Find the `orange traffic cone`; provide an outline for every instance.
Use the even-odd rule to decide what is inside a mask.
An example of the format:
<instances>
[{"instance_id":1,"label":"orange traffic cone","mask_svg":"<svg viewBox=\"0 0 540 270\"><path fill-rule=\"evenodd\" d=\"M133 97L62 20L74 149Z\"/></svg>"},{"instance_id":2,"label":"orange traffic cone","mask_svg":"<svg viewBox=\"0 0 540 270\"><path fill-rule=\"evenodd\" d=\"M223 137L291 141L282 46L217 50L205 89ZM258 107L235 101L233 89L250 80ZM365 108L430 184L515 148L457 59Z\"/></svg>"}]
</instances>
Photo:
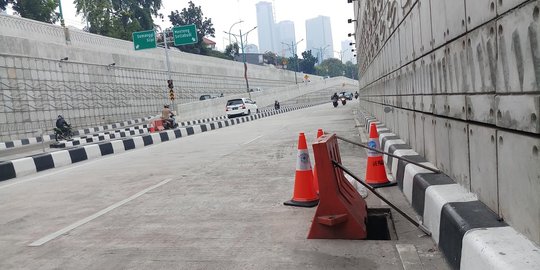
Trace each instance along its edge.
<instances>
[{"instance_id":1,"label":"orange traffic cone","mask_svg":"<svg viewBox=\"0 0 540 270\"><path fill-rule=\"evenodd\" d=\"M319 194L319 188L317 172L317 168L316 163L314 163L313 170L313 183L316 193ZM324 135L324 133L322 129L318 129L317 134L317 139Z\"/></svg>"},{"instance_id":2,"label":"orange traffic cone","mask_svg":"<svg viewBox=\"0 0 540 270\"><path fill-rule=\"evenodd\" d=\"M366 178L365 182L373 187L380 187L394 185L394 183L390 182L387 177L384 165L382 154L372 150L368 149L368 153L366 173ZM370 131L368 145L370 148L380 149L379 142L379 137L377 132L375 123L371 123L370 127Z\"/></svg>"},{"instance_id":3,"label":"orange traffic cone","mask_svg":"<svg viewBox=\"0 0 540 270\"><path fill-rule=\"evenodd\" d=\"M313 207L317 205L319 201L318 195L316 193L313 184L313 174L310 161L306 140L304 133L300 133L298 143L298 150L296 168L295 180L293 198L290 200L283 203L286 205L292 206L307 207Z\"/></svg>"}]
</instances>

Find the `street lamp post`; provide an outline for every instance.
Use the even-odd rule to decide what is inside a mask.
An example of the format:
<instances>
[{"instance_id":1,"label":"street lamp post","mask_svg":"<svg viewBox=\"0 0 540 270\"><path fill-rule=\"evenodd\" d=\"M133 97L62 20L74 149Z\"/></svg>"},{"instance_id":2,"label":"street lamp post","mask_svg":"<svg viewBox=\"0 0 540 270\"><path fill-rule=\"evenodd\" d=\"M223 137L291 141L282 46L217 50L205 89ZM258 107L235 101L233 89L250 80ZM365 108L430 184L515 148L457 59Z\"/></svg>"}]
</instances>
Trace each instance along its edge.
<instances>
[{"instance_id":1,"label":"street lamp post","mask_svg":"<svg viewBox=\"0 0 540 270\"><path fill-rule=\"evenodd\" d=\"M319 54L320 58L319 60L318 58L319 64L321 63L323 59L322 59L325 54L326 49L331 45L327 45L324 47L314 48L319 51L318 56Z\"/></svg>"},{"instance_id":2,"label":"street lamp post","mask_svg":"<svg viewBox=\"0 0 540 270\"><path fill-rule=\"evenodd\" d=\"M229 30L229 45L231 45L231 34L230 34L232 30L233 27L237 24L244 22L245 21L241 20L232 24Z\"/></svg>"},{"instance_id":3,"label":"street lamp post","mask_svg":"<svg viewBox=\"0 0 540 270\"><path fill-rule=\"evenodd\" d=\"M333 51L339 54L340 56L340 60L343 64L343 55L345 51L346 50L343 50L339 51Z\"/></svg>"},{"instance_id":4,"label":"street lamp post","mask_svg":"<svg viewBox=\"0 0 540 270\"><path fill-rule=\"evenodd\" d=\"M296 62L295 79L295 83L298 84L297 77L297 72L299 71L299 67L297 49L297 45L305 39L301 39L301 40L295 43L292 40L291 45L290 45L283 42L280 42L284 45L288 46L288 47L291 51L291 52L295 57Z\"/></svg>"},{"instance_id":5,"label":"street lamp post","mask_svg":"<svg viewBox=\"0 0 540 270\"><path fill-rule=\"evenodd\" d=\"M239 33L239 37L238 35L228 32L224 32L235 37L236 41L237 40L237 36L240 38L240 44L243 58L242 56L244 67L244 76L246 83L246 89L249 96L251 99L251 94L249 90L249 83L247 74L247 70L246 55L244 49L244 36L245 38L245 42L247 45L247 37L249 33L257 28L257 26L255 26L244 34L242 34L242 30L240 29Z\"/></svg>"}]
</instances>

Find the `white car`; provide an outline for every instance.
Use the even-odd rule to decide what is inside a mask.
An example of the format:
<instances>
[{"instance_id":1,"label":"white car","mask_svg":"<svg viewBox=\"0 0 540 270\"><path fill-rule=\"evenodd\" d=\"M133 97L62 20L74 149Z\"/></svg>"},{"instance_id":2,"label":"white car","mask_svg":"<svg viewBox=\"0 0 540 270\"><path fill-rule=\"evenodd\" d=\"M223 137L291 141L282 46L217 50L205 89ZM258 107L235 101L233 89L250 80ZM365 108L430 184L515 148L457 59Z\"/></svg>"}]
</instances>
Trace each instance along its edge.
<instances>
[{"instance_id":1,"label":"white car","mask_svg":"<svg viewBox=\"0 0 540 270\"><path fill-rule=\"evenodd\" d=\"M227 101L226 108L226 113L228 118L229 118L242 115L249 115L252 113L258 113L259 111L255 101L253 101L247 98L240 98L238 99L232 99Z\"/></svg>"}]
</instances>

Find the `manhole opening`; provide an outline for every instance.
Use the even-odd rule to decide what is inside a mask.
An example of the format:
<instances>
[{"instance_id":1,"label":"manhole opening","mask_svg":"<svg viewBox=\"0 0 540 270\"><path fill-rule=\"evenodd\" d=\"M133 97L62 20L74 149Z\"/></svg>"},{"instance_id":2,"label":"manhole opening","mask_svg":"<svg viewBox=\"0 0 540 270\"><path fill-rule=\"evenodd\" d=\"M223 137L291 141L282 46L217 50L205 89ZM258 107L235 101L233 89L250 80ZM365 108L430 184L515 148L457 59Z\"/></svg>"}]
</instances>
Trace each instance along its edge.
<instances>
[{"instance_id":1,"label":"manhole opening","mask_svg":"<svg viewBox=\"0 0 540 270\"><path fill-rule=\"evenodd\" d=\"M390 208L371 208L366 212L368 213L367 230L367 240L398 240Z\"/></svg>"}]
</instances>

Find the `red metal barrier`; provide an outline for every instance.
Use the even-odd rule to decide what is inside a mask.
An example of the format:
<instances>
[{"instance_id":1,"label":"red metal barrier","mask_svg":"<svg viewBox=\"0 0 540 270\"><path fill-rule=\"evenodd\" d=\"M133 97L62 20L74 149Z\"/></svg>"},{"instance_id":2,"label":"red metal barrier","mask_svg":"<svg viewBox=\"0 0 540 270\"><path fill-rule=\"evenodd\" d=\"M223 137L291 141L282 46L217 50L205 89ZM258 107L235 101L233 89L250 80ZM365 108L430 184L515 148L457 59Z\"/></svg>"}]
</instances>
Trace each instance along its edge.
<instances>
[{"instance_id":1,"label":"red metal barrier","mask_svg":"<svg viewBox=\"0 0 540 270\"><path fill-rule=\"evenodd\" d=\"M152 123L154 128L155 128L155 130L159 131L163 131L165 129L163 125L163 120L159 119L158 120L154 120Z\"/></svg>"},{"instance_id":2,"label":"red metal barrier","mask_svg":"<svg viewBox=\"0 0 540 270\"><path fill-rule=\"evenodd\" d=\"M367 236L367 206L364 200L344 176L343 172L340 168L333 166L332 159L341 163L340 155L336 136L335 135L325 135L319 138L317 142L313 144L314 155L317 166L317 175L319 182L319 191L320 201L308 235L308 239L365 239Z\"/></svg>"}]
</instances>

